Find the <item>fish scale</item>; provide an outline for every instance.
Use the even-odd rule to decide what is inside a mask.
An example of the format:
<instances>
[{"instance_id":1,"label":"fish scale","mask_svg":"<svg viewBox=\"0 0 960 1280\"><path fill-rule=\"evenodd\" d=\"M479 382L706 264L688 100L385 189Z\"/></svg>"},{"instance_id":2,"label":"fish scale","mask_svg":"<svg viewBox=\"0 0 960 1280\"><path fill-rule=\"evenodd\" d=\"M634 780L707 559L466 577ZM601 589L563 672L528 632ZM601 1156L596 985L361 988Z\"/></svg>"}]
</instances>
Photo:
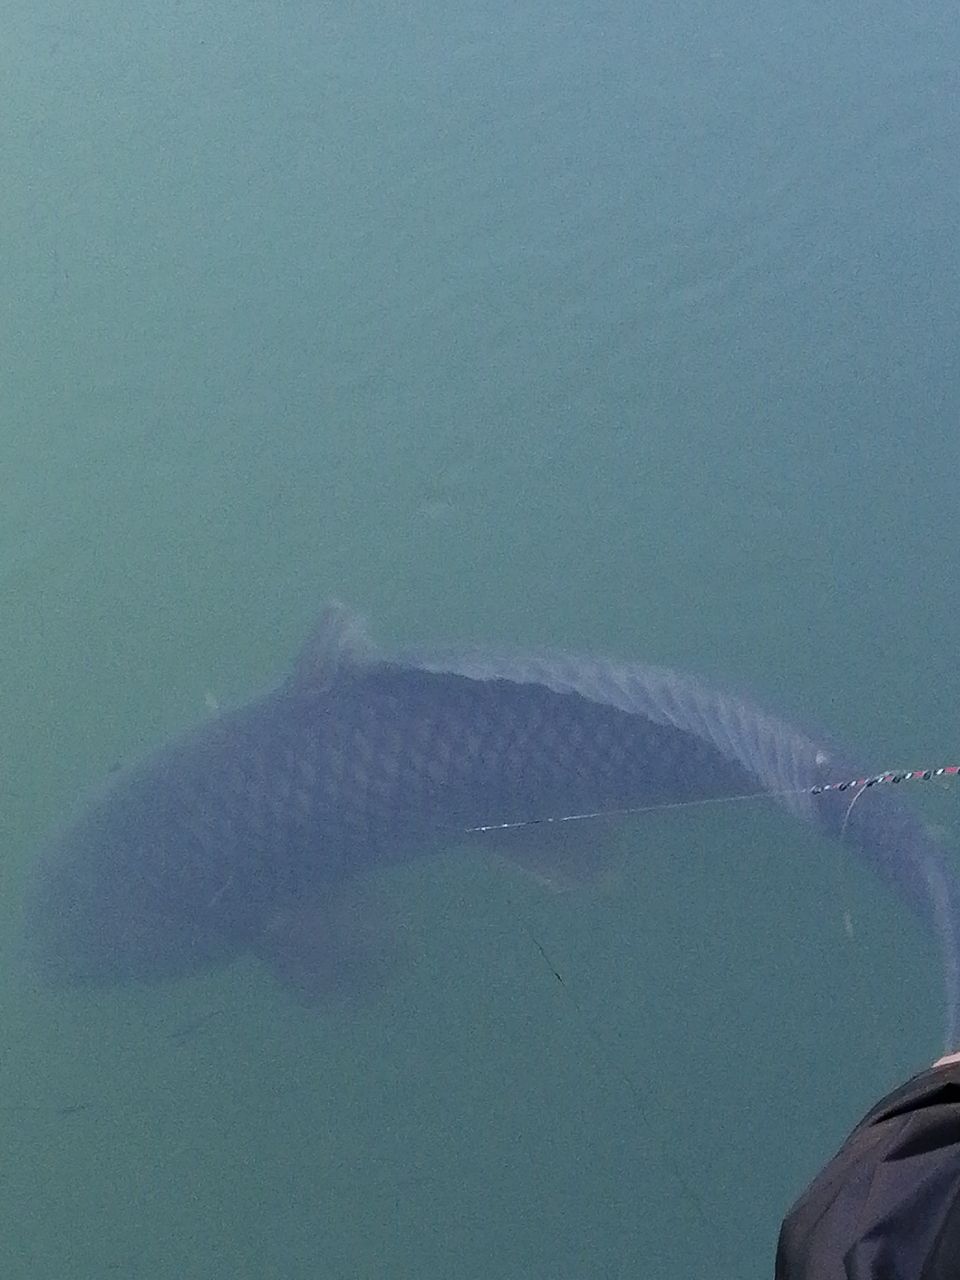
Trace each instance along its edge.
<instances>
[{"instance_id":1,"label":"fish scale","mask_svg":"<svg viewBox=\"0 0 960 1280\"><path fill-rule=\"evenodd\" d=\"M98 982L177 976L250 950L301 977L313 962L330 964L332 944L321 947L323 931L335 929L335 905L378 865L420 856L483 824L514 824L551 815L764 792L861 855L939 935L945 959L949 1035L956 1034L960 984L958 890L948 859L930 832L900 799L871 792L860 800L817 786L835 776L858 776L823 738L805 733L751 702L665 668L560 654L512 655L473 649L380 655L349 610L334 604L327 611L281 686L165 745L142 763L120 773L42 852L27 892L25 946L35 968L50 980ZM474 836L473 850L502 847Z\"/></svg>"}]
</instances>

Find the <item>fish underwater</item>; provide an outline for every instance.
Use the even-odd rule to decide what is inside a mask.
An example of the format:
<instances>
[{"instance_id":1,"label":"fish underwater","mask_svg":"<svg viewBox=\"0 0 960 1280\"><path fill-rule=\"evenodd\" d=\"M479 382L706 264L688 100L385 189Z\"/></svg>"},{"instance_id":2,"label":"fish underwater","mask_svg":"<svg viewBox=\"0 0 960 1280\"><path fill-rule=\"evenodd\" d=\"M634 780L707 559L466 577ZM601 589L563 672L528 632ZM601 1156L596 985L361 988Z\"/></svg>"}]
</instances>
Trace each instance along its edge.
<instances>
[{"instance_id":1,"label":"fish underwater","mask_svg":"<svg viewBox=\"0 0 960 1280\"><path fill-rule=\"evenodd\" d=\"M571 829L525 825L554 815L706 800L744 793L768 793L795 814L861 854L939 936L945 961L948 1037L957 1033L960 894L945 853L930 830L897 795L810 792L811 787L859 774L830 746L747 701L667 668L550 653L522 656L476 649L380 653L352 611L330 604L288 675L277 687L238 709L221 713L122 772L43 850L27 888L24 924L25 949L34 972L54 984L102 984L175 978L253 952L287 985L308 1001L337 986L358 938L343 924L351 892L374 871L464 839L542 868L570 849ZM576 834L578 860L588 867L594 844L582 830ZM522 830L465 835L472 827L521 823Z\"/></svg>"}]
</instances>

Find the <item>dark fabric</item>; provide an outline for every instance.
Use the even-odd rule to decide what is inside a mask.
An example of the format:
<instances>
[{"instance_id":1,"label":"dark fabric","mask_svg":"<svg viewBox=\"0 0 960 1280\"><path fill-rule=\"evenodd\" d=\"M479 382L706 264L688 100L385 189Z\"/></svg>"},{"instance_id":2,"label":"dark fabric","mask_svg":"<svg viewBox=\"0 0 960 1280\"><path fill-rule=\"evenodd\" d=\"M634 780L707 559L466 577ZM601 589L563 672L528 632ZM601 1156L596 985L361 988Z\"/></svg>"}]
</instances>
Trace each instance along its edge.
<instances>
[{"instance_id":1,"label":"dark fabric","mask_svg":"<svg viewBox=\"0 0 960 1280\"><path fill-rule=\"evenodd\" d=\"M776 1260L776 1280L960 1280L960 1063L947 1067L927 1070L906 1083L872 1109L792 1208L782 1226Z\"/></svg>"}]
</instances>

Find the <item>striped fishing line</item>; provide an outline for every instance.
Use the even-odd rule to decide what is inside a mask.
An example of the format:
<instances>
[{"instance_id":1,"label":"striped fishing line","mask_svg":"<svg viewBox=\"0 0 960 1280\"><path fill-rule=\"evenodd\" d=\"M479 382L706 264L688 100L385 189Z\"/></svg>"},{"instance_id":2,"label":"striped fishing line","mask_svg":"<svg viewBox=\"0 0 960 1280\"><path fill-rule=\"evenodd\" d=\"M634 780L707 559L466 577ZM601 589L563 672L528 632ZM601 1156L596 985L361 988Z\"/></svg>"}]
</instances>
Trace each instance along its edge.
<instances>
[{"instance_id":1,"label":"striped fishing line","mask_svg":"<svg viewBox=\"0 0 960 1280\"><path fill-rule=\"evenodd\" d=\"M842 843L852 810L868 790L881 786L895 786L906 782L940 780L956 777L960 772L960 764L948 764L939 766L910 769L890 769L853 778L842 778L801 788L778 789L772 788L737 794L568 813L556 815L541 815L519 820L481 824L462 829L463 834L483 834L521 830L536 827L606 820L672 810L739 804L789 797L816 797L852 792L851 800L845 811L838 835ZM947 1029L944 1041L945 1052L955 1048L960 1034L960 958L955 949L947 949ZM949 937L950 925L949 908L941 872L934 883L932 870L929 888L938 930L943 937Z\"/></svg>"},{"instance_id":2,"label":"striped fishing line","mask_svg":"<svg viewBox=\"0 0 960 1280\"><path fill-rule=\"evenodd\" d=\"M531 827L604 820L670 810L733 804L782 797L851 793L851 799L843 818L839 835L842 840L852 808L868 790L881 786L895 786L906 782L953 778L960 774L960 765L951 764L919 769L891 769L854 778L841 778L803 788L779 790L770 789L725 796L543 816L515 821L483 824L465 829L465 833L478 834L520 830ZM662 1135L668 1121L657 1108L657 1115L652 1114L650 1099L643 1095L634 1078L619 1059L607 1037L599 1031L583 1007L573 988L529 925L523 924L524 929L546 968L562 989L562 995L572 1010L578 1023L591 1042L598 1058L626 1090L642 1123L658 1151L661 1163L700 1222L714 1234L723 1268L731 1276L736 1275L736 1261L730 1253L727 1232L712 1216L708 1207ZM844 922L848 938L854 937L847 913Z\"/></svg>"},{"instance_id":3,"label":"striped fishing line","mask_svg":"<svg viewBox=\"0 0 960 1280\"><path fill-rule=\"evenodd\" d=\"M854 779L845 779L803 788L785 789L767 789L732 795L655 803L643 806L623 807L556 815L546 815L507 822L489 823L463 828L463 834L478 834L527 828L533 826L610 819L668 810L721 805L792 796L816 796L853 790L855 794L844 818L841 836L854 803L864 791L879 785L895 785L907 781L923 781L960 775L960 765L944 765L934 768L903 770L888 770Z\"/></svg>"}]
</instances>

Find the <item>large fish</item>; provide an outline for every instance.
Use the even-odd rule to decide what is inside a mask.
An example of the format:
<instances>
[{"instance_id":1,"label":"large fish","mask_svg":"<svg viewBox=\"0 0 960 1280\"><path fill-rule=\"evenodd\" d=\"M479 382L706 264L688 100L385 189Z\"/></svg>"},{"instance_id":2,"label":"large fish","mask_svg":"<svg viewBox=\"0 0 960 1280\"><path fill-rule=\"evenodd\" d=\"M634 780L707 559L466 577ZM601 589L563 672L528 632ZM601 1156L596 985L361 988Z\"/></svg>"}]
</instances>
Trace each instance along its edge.
<instances>
[{"instance_id":1,"label":"large fish","mask_svg":"<svg viewBox=\"0 0 960 1280\"><path fill-rule=\"evenodd\" d=\"M57 982L104 982L177 976L252 950L301 991L320 990L337 979L340 907L361 877L383 864L411 858L482 825L516 823L566 814L768 791L794 813L860 851L940 935L945 958L949 1038L957 1033L959 891L935 838L897 795L810 792L826 780L857 774L830 746L749 703L667 669L562 655L512 656L478 650L380 654L349 610L332 604L280 687L241 708L218 716L119 775L43 853L27 895L27 950L40 973ZM594 843L586 832L543 825L511 833L472 836L478 846L545 863L577 840L580 862L588 864Z\"/></svg>"}]
</instances>

